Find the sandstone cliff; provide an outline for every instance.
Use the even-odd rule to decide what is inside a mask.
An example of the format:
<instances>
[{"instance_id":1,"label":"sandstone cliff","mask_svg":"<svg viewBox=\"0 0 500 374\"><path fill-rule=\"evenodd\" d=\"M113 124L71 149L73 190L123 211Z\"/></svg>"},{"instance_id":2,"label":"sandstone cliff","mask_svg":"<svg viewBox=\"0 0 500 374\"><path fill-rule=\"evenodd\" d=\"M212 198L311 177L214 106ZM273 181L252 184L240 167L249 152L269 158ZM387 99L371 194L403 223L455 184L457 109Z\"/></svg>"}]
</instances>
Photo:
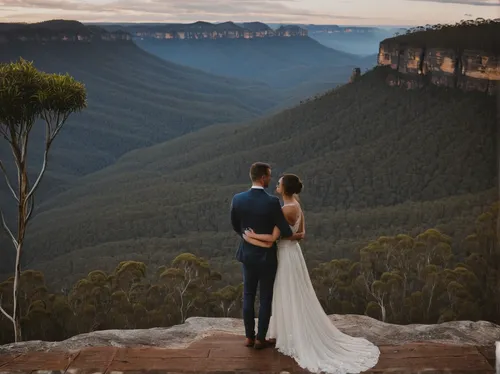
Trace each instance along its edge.
<instances>
[{"instance_id":1,"label":"sandstone cliff","mask_svg":"<svg viewBox=\"0 0 500 374\"><path fill-rule=\"evenodd\" d=\"M444 48L425 48L425 47L393 45L381 43L378 59L378 65L391 67L394 71L402 74L399 78L393 77L390 84L403 85L409 88L423 86L426 81L436 85L460 88L469 91L482 91L491 94L495 94L500 77L500 57L488 52L477 50L466 50L459 52Z\"/></svg>"},{"instance_id":2,"label":"sandstone cliff","mask_svg":"<svg viewBox=\"0 0 500 374\"><path fill-rule=\"evenodd\" d=\"M411 31L407 34L387 39L380 43L378 59L378 65L387 66L394 70L397 75L392 76L389 83L410 88L420 87L428 83L436 85L458 88L469 91L480 91L494 94L500 81L500 51L497 45L500 31L500 21L491 21L481 20L472 22L466 22L451 26L438 25L426 29L420 28Z\"/></svg>"}]
</instances>

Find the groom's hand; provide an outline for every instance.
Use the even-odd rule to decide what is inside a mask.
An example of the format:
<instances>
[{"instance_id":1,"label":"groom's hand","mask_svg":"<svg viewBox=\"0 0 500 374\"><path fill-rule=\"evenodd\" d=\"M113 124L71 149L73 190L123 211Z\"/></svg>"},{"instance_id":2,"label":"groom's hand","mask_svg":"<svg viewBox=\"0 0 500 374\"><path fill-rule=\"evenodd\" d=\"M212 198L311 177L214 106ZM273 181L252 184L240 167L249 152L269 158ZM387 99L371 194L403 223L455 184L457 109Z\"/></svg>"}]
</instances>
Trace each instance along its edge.
<instances>
[{"instance_id":1,"label":"groom's hand","mask_svg":"<svg viewBox=\"0 0 500 374\"><path fill-rule=\"evenodd\" d=\"M297 240L299 241L305 238L305 232L301 232L296 234L298 236Z\"/></svg>"}]
</instances>

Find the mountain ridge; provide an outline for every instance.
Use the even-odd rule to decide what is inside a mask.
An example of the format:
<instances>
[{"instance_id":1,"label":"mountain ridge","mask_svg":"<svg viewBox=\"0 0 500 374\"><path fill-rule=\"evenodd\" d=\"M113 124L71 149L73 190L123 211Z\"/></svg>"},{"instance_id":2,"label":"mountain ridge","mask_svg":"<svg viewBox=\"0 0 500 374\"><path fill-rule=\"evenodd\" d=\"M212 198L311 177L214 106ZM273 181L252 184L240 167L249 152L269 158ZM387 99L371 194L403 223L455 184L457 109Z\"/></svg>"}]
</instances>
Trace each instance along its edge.
<instances>
[{"instance_id":1,"label":"mountain ridge","mask_svg":"<svg viewBox=\"0 0 500 374\"><path fill-rule=\"evenodd\" d=\"M87 26L78 21L70 20L58 20L52 20L34 23L0 23L0 45L8 43L23 41L21 42L36 41L40 42L61 41L85 42L94 41L110 41L131 40L131 35L120 30L110 32L101 27L92 25Z\"/></svg>"},{"instance_id":2,"label":"mountain ridge","mask_svg":"<svg viewBox=\"0 0 500 374\"><path fill-rule=\"evenodd\" d=\"M140 23L136 24L84 24L76 20L55 19L34 23L0 23L0 42L7 42L17 40L42 40L47 41L59 38L66 40L83 41L88 41L92 39L111 40L139 38L172 39L182 40L189 39L218 39L225 38L232 39L273 38L303 37L307 35L307 30L296 25L283 25L274 30L262 22L247 22L240 24L229 21L218 23L212 23L204 21L199 21L188 24L177 23L151 24Z\"/></svg>"},{"instance_id":3,"label":"mountain ridge","mask_svg":"<svg viewBox=\"0 0 500 374\"><path fill-rule=\"evenodd\" d=\"M276 38L303 37L308 35L307 30L296 25L282 25L274 30L266 24L261 22L246 22L237 24L231 21L227 21L219 23L212 23L204 21L199 21L192 23L175 23L153 24L138 23L136 24L122 24L104 25L103 27L111 31L124 31L129 33L135 38L149 38L169 40L188 40L192 39L201 40L232 39Z\"/></svg>"}]
</instances>

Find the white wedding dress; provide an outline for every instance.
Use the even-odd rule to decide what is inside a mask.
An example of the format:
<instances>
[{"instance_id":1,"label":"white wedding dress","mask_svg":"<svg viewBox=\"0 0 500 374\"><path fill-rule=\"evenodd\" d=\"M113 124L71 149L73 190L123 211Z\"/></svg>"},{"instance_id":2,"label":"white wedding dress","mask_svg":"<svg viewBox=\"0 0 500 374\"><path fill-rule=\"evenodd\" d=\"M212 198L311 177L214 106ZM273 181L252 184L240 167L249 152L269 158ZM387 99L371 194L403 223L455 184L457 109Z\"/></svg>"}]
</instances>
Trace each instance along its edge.
<instances>
[{"instance_id":1,"label":"white wedding dress","mask_svg":"<svg viewBox=\"0 0 500 374\"><path fill-rule=\"evenodd\" d=\"M274 288L274 293L272 305L272 315L268 334L268 338L276 338L276 348L282 353L295 359L301 367L311 372L318 373L351 374L363 372L375 366L379 357L379 348L365 339L348 336L337 329L329 319L316 296L300 246L297 241L285 240L280 240L278 244L278 268ZM298 220L291 228L295 234L300 226L301 213Z\"/></svg>"}]
</instances>

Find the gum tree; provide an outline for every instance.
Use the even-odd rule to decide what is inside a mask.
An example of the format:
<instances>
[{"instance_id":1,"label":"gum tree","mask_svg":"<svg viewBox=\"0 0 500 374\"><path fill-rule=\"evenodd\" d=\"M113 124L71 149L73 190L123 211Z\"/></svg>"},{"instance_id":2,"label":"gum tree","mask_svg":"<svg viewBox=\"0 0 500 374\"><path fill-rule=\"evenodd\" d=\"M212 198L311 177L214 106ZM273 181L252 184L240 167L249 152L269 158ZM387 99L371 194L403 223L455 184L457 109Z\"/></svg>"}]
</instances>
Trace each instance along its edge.
<instances>
[{"instance_id":1,"label":"gum tree","mask_svg":"<svg viewBox=\"0 0 500 374\"><path fill-rule=\"evenodd\" d=\"M12 300L12 313L9 314L0 302L0 311L13 325L16 342L22 340L18 297L21 269L20 262L27 226L34 210L34 195L41 182L47 167L49 151L55 139L72 113L80 111L86 107L86 91L84 85L68 75L50 74L38 71L31 62L21 59L15 62L6 64L0 64L0 137L4 139L10 147L13 156L17 178L17 184L10 178L4 163L0 159L0 169L4 175L7 186L17 206L17 229L10 228L1 207L0 212L1 224L14 246L16 253ZM32 182L28 174L28 155L29 145L38 139L30 139L31 131L34 126L45 126L45 134L42 165Z\"/></svg>"}]
</instances>

